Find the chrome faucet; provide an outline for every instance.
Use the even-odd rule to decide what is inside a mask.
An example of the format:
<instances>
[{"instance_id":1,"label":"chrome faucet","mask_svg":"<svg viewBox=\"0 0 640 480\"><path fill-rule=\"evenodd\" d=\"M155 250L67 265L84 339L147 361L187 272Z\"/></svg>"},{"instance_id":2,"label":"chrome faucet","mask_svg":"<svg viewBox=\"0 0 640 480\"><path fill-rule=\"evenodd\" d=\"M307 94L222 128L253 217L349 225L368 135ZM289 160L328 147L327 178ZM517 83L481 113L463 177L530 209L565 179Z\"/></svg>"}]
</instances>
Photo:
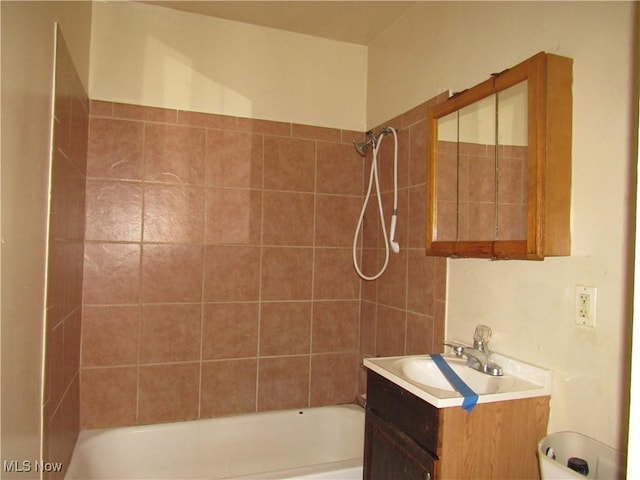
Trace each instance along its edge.
<instances>
[{"instance_id":1,"label":"chrome faucet","mask_svg":"<svg viewBox=\"0 0 640 480\"><path fill-rule=\"evenodd\" d=\"M477 325L474 334L473 348L458 344L445 341L445 345L451 347L456 356L466 356L466 365L475 370L493 376L503 376L502 368L490 359L492 352L487 346L492 334L490 327L483 325Z\"/></svg>"}]
</instances>

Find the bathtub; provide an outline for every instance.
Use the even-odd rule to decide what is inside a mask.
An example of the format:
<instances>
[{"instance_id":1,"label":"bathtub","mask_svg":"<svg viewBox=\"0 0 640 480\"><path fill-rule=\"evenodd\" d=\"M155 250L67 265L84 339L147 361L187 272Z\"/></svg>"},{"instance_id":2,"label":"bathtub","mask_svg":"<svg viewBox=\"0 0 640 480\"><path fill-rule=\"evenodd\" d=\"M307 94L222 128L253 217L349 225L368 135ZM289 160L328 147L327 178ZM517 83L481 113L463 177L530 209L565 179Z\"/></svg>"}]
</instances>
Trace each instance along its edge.
<instances>
[{"instance_id":1,"label":"bathtub","mask_svg":"<svg viewBox=\"0 0 640 480\"><path fill-rule=\"evenodd\" d=\"M362 461L364 434L364 410L356 405L341 405L238 415L227 417L153 425L81 431L65 479L69 480L106 479L182 479L220 480L225 479L313 479L358 480L362 478Z\"/></svg>"}]
</instances>

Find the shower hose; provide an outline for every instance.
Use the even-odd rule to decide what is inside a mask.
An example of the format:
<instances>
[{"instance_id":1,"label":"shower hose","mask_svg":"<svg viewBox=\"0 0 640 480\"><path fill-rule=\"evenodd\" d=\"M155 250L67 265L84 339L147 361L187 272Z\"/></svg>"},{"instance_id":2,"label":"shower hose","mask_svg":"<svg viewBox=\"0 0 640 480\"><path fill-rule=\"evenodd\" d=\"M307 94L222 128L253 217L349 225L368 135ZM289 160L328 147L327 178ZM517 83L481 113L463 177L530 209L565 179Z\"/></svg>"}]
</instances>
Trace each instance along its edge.
<instances>
[{"instance_id":1,"label":"shower hose","mask_svg":"<svg viewBox=\"0 0 640 480\"><path fill-rule=\"evenodd\" d=\"M353 247L353 258L354 266L359 276L363 279L369 281L378 279L383 274L387 267L389 260L389 252L390 248L395 253L399 253L400 249L399 245L395 238L397 218L397 203L398 199L397 176L397 166L398 140L396 130L390 127L386 127L380 135L379 139L376 143L374 136L372 161L368 187L364 200L354 236ZM364 274L358 264L357 253L357 244L359 235L361 231L366 210L372 191L373 184L375 183L377 201L379 212L380 225L382 230L385 250L385 260L380 270L374 276L368 276ZM394 137L394 151L393 180L394 184L393 193L393 207L390 225L390 232L388 236L385 224L378 172L378 153L385 133L392 133Z\"/></svg>"}]
</instances>

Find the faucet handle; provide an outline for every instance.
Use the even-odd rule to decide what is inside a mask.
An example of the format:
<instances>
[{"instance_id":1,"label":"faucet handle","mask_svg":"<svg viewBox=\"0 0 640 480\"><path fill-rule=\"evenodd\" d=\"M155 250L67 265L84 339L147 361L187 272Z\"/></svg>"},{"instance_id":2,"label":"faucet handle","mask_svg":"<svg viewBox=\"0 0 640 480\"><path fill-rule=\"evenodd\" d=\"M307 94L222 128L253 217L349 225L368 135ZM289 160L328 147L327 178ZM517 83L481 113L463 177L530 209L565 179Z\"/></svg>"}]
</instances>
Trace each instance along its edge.
<instances>
[{"instance_id":1,"label":"faucet handle","mask_svg":"<svg viewBox=\"0 0 640 480\"><path fill-rule=\"evenodd\" d=\"M473 340L481 342L487 344L490 340L492 335L492 331L490 327L482 324L478 324L475 329L474 334Z\"/></svg>"},{"instance_id":2,"label":"faucet handle","mask_svg":"<svg viewBox=\"0 0 640 480\"><path fill-rule=\"evenodd\" d=\"M473 342L473 346L480 351L490 353L487 346L490 340L492 335L492 331L490 327L486 325L480 324L475 327Z\"/></svg>"},{"instance_id":3,"label":"faucet handle","mask_svg":"<svg viewBox=\"0 0 640 480\"><path fill-rule=\"evenodd\" d=\"M462 356L464 352L464 346L453 342L449 342L445 341L443 344L452 348L453 352L456 356Z\"/></svg>"},{"instance_id":4,"label":"faucet handle","mask_svg":"<svg viewBox=\"0 0 640 480\"><path fill-rule=\"evenodd\" d=\"M479 324L481 325L476 325L476 329L473 333L473 343L477 342L485 346L491 339L491 327L485 325Z\"/></svg>"}]
</instances>

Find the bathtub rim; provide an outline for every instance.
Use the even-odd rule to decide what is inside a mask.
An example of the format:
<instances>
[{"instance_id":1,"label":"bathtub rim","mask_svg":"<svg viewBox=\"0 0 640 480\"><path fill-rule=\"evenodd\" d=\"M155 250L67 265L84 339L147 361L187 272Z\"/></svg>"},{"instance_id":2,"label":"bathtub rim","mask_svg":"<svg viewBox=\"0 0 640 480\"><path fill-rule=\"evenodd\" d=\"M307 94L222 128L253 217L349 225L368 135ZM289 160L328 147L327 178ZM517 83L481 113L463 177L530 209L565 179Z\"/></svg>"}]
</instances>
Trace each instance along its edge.
<instances>
[{"instance_id":1,"label":"bathtub rim","mask_svg":"<svg viewBox=\"0 0 640 480\"><path fill-rule=\"evenodd\" d=\"M329 405L243 413L216 417L150 424L100 428L96 429L82 429L79 435L64 480L74 480L83 476L82 467L73 468L75 456L79 446L90 451L94 440L104 439L109 442L114 440L109 437L127 436L138 433L147 433L152 434L157 431L171 430L171 428L190 429L189 425L199 425L192 428L202 428L206 429L208 424L224 421L242 420L246 419L251 421L252 417L275 417L324 410L349 411L348 416L353 412L360 416L362 420L362 440L364 444L364 429L365 409L356 402L353 403ZM296 465L286 468L266 469L260 472L245 474L233 474L229 476L217 476L212 472L212 479L221 480L258 479L262 480L289 479L330 472L362 468L364 448L357 457L341 459L333 461L313 463L306 465ZM76 461L82 461L82 454L87 455L85 450Z\"/></svg>"}]
</instances>

